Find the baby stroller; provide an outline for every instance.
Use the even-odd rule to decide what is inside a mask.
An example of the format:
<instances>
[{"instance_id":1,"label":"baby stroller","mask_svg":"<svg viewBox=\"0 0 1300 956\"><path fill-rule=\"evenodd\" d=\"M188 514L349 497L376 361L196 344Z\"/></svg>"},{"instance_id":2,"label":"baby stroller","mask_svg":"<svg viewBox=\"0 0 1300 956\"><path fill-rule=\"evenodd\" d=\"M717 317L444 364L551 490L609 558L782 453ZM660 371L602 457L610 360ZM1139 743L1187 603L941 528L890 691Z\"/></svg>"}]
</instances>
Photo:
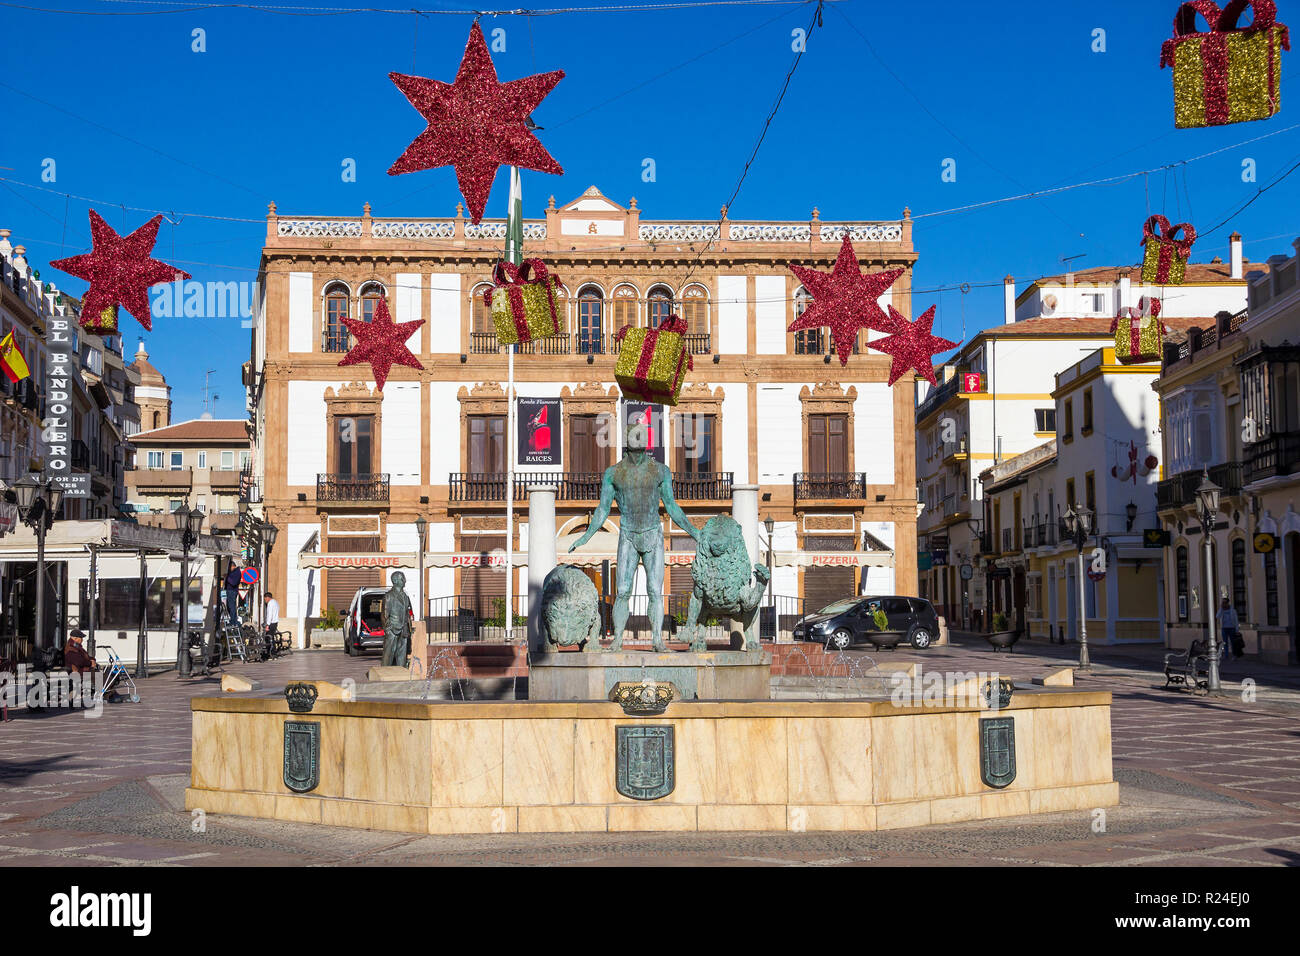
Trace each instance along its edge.
<instances>
[{"instance_id":1,"label":"baby stroller","mask_svg":"<svg viewBox=\"0 0 1300 956\"><path fill-rule=\"evenodd\" d=\"M102 684L96 694L96 703L101 703L107 694L112 693L116 698L118 685L122 685L124 689L129 688L129 698L132 703L138 703L140 699L137 687L133 679L118 655L110 648L105 648L109 660L103 669Z\"/></svg>"}]
</instances>

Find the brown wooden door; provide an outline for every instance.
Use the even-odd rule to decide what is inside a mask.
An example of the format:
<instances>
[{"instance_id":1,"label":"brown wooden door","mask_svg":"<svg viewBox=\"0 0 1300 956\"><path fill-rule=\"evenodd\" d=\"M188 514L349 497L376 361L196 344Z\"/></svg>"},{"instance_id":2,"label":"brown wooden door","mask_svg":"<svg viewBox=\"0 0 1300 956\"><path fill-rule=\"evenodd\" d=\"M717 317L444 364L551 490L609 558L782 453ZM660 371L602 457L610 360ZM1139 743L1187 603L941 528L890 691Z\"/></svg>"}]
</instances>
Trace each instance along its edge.
<instances>
[{"instance_id":1,"label":"brown wooden door","mask_svg":"<svg viewBox=\"0 0 1300 956\"><path fill-rule=\"evenodd\" d=\"M611 430L604 425L604 415L571 415L570 419L569 472L583 474L600 474L608 465L608 447L602 447L602 440L607 443L612 437Z\"/></svg>"},{"instance_id":2,"label":"brown wooden door","mask_svg":"<svg viewBox=\"0 0 1300 956\"><path fill-rule=\"evenodd\" d=\"M815 414L809 416L809 473L814 474L842 474L848 472L847 433L847 414Z\"/></svg>"}]
</instances>

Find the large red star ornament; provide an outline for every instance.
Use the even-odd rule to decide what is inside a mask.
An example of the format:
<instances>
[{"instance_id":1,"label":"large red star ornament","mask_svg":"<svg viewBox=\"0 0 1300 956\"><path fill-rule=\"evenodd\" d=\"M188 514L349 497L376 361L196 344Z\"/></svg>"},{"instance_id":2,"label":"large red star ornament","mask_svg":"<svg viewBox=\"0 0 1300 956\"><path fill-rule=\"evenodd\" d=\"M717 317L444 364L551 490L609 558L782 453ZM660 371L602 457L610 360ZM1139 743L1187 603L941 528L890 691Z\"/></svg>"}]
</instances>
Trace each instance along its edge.
<instances>
[{"instance_id":1,"label":"large red star ornament","mask_svg":"<svg viewBox=\"0 0 1300 956\"><path fill-rule=\"evenodd\" d=\"M870 348L891 355L892 361L887 385L891 386L909 370L915 370L933 385L937 385L931 359L933 355L955 347L959 344L930 334L936 309L933 305L914 322L910 322L890 305L889 310L891 319L896 329L895 333L870 342Z\"/></svg>"},{"instance_id":2,"label":"large red star ornament","mask_svg":"<svg viewBox=\"0 0 1300 956\"><path fill-rule=\"evenodd\" d=\"M93 210L89 210L89 217L92 239L92 252L51 262L51 266L90 283L89 288L82 300L82 326L94 334L118 334L115 309L121 304L147 331L152 329L148 289L155 285L191 278L189 274L151 257L163 216L158 215L126 237L122 237Z\"/></svg>"},{"instance_id":3,"label":"large red star ornament","mask_svg":"<svg viewBox=\"0 0 1300 956\"><path fill-rule=\"evenodd\" d=\"M396 364L422 370L422 365L404 343L425 322L421 319L397 324L392 319L385 299L380 298L375 309L373 319L369 322L344 318L343 322L351 334L357 339L357 343L338 364L342 366L370 363L378 389L382 391L392 366Z\"/></svg>"},{"instance_id":4,"label":"large red star ornament","mask_svg":"<svg viewBox=\"0 0 1300 956\"><path fill-rule=\"evenodd\" d=\"M528 117L565 74L558 70L500 84L481 29L475 21L454 84L392 72L388 75L429 124L387 171L394 175L448 165L455 166L458 183L475 224L481 220L498 166L505 164L561 175L563 170L528 128Z\"/></svg>"},{"instance_id":5,"label":"large red star ornament","mask_svg":"<svg viewBox=\"0 0 1300 956\"><path fill-rule=\"evenodd\" d=\"M877 272L863 275L847 232L831 273L823 273L811 268L792 264L788 266L810 294L813 303L787 328L789 333L828 325L842 365L846 365L857 333L862 327L885 332L896 332L894 323L879 306L877 300L905 270L899 269Z\"/></svg>"}]
</instances>

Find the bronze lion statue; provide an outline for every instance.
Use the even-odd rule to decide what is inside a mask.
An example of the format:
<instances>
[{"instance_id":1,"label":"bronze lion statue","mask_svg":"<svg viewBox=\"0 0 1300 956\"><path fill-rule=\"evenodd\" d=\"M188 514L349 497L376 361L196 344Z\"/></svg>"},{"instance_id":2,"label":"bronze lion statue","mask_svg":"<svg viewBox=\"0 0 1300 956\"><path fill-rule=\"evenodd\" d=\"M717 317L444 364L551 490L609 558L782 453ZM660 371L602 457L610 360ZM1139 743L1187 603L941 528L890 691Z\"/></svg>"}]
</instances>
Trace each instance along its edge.
<instances>
[{"instance_id":1,"label":"bronze lion statue","mask_svg":"<svg viewBox=\"0 0 1300 956\"><path fill-rule=\"evenodd\" d=\"M744 632L748 632L755 619L770 576L767 568L759 563L751 565L740 525L729 515L719 515L710 519L703 527L691 568L694 585L685 626L685 636L694 652L707 650L703 625L709 619L730 619L738 622ZM756 636L746 642L746 650L756 650L758 646Z\"/></svg>"},{"instance_id":2,"label":"bronze lion statue","mask_svg":"<svg viewBox=\"0 0 1300 956\"><path fill-rule=\"evenodd\" d=\"M540 608L541 626L549 645L566 646L581 645L584 652L600 652L601 622L598 593L592 580L578 568L561 564L552 569L544 579Z\"/></svg>"}]
</instances>

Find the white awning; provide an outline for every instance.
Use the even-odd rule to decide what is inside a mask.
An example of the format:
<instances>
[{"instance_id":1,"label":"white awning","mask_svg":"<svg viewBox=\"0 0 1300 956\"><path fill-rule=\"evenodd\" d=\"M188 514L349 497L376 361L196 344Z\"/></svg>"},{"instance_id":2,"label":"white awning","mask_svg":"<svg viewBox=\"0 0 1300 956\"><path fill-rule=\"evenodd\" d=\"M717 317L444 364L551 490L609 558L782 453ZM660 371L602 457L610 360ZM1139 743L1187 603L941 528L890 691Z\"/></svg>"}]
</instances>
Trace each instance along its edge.
<instances>
[{"instance_id":1,"label":"white awning","mask_svg":"<svg viewBox=\"0 0 1300 956\"><path fill-rule=\"evenodd\" d=\"M893 551L799 551L774 553L774 565L780 567L894 567ZM298 556L298 568L414 568L418 566L416 553L337 553L333 554L305 553ZM425 567L506 568L505 550L489 552L427 552L424 557ZM569 554L564 548L557 555L558 563L587 567L598 566L606 561L617 563L617 552L584 548ZM665 555L665 566L689 566L694 558L693 551L668 551ZM520 551L513 555L513 566L524 568L527 564L528 553Z\"/></svg>"}]
</instances>

